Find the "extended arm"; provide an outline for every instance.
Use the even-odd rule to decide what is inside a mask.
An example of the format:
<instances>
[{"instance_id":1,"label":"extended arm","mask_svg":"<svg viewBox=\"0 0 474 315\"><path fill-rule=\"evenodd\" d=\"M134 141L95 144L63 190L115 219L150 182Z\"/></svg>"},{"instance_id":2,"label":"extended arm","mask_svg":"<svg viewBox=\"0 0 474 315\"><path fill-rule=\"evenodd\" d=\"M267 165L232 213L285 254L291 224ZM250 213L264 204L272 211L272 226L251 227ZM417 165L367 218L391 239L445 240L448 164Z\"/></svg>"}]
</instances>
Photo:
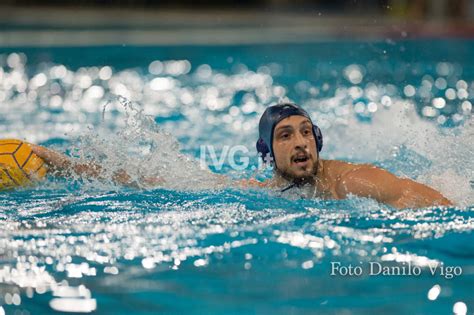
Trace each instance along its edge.
<instances>
[{"instance_id":1,"label":"extended arm","mask_svg":"<svg viewBox=\"0 0 474 315\"><path fill-rule=\"evenodd\" d=\"M397 208L418 208L436 205L445 206L453 205L453 203L437 191L425 185L416 182L412 180L399 178L389 172L371 165L360 165L342 175L336 189L337 194L342 198L350 194L376 199L377 201L391 205Z\"/></svg>"},{"instance_id":2,"label":"extended arm","mask_svg":"<svg viewBox=\"0 0 474 315\"><path fill-rule=\"evenodd\" d=\"M65 155L50 149L38 145L30 144L33 152L43 159L57 176L71 176L75 174L80 176L102 180L106 180L109 175L102 166L92 162L84 163L80 163ZM121 169L114 172L110 179L120 185L129 186L138 188L145 187L156 187L166 182L163 178L151 176L150 177L142 176L136 182L125 170ZM264 187L265 183L260 182L254 179L244 179L233 182L226 175L215 174L215 179L216 187L227 187L233 184L241 188L260 187Z\"/></svg>"},{"instance_id":3,"label":"extended arm","mask_svg":"<svg viewBox=\"0 0 474 315\"><path fill-rule=\"evenodd\" d=\"M50 168L54 171L56 175L63 176L71 176L74 174L81 176L102 180L107 179L107 173L102 166L92 162L84 163L80 163L65 155L50 149L38 145L30 144L33 151L36 154L46 162ZM164 182L161 178L141 178L139 183L133 180L131 176L124 170L122 169L116 171L112 174L110 179L114 182L120 185L135 187L140 187L144 185L148 186L153 185L157 185Z\"/></svg>"}]
</instances>

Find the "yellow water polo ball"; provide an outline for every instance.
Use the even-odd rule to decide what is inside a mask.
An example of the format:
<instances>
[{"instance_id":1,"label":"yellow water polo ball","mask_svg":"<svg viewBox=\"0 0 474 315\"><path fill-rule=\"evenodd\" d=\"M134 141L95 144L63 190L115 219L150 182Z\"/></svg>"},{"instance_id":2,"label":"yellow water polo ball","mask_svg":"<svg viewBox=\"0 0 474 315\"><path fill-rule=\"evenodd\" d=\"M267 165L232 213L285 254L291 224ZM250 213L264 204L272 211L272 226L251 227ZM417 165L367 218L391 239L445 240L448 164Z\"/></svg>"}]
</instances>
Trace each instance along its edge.
<instances>
[{"instance_id":1,"label":"yellow water polo ball","mask_svg":"<svg viewBox=\"0 0 474 315\"><path fill-rule=\"evenodd\" d=\"M44 178L47 172L47 167L43 160L34 153L28 143L14 139L0 139L0 190L12 189L12 188L28 186Z\"/></svg>"}]
</instances>

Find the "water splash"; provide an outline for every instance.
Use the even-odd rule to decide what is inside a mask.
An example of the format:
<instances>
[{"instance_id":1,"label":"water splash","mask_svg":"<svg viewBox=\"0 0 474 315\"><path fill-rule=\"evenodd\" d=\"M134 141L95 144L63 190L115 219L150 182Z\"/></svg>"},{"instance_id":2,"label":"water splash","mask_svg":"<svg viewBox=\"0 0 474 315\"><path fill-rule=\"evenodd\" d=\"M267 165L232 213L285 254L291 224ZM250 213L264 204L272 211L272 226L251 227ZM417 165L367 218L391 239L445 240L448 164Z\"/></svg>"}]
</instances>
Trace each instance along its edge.
<instances>
[{"instance_id":1,"label":"water splash","mask_svg":"<svg viewBox=\"0 0 474 315\"><path fill-rule=\"evenodd\" d=\"M219 71L206 64L193 65L187 60L156 60L150 63L147 70L127 69L116 71L110 66L81 68L73 70L64 65L53 64L27 65L27 55L20 53L3 55L0 74L0 98L4 107L0 129L4 137L19 137L34 142L56 143L59 150L66 150L83 159L92 159L107 165L106 171L111 175L118 170L125 169L135 181L144 175L160 176L168 179L164 186L173 189L213 188L213 175L200 170L194 160L199 156L199 146L209 144L218 149L226 145L243 145L249 148L248 157L257 162L254 146L259 116L268 104L293 95L308 110L322 129L325 137L325 147L321 157L342 159L358 162L378 163L399 175L410 177L435 187L462 206L473 204L472 183L474 177L470 157L472 153L472 108L473 86L467 78L462 78L462 67L458 64L443 62L436 63L435 73L427 73L421 64L413 65L416 72L408 73L410 68L401 64L400 69L405 77L412 76L409 84L400 84L396 73L383 84L373 79L379 75L386 74L382 63L371 60L366 65L349 64L340 69L327 69L321 65L321 80L316 82L305 80L295 82L294 87L279 84L277 78L283 73L282 65L273 63L260 65L254 72L243 64L235 65L231 73ZM125 98L117 99L115 95L122 95L134 103L133 107ZM335 85L329 78L340 78ZM80 146L72 140L78 138L81 142ZM451 125L456 128L437 128Z\"/></svg>"},{"instance_id":2,"label":"water splash","mask_svg":"<svg viewBox=\"0 0 474 315\"><path fill-rule=\"evenodd\" d=\"M341 306L353 303L352 297L342 298L341 292L359 292L361 288L384 288L387 283L379 278L349 280L329 277L326 268L330 261L361 262L372 260L397 264L411 260L418 265L452 263L472 271L472 235L473 229L472 188L467 185L472 178L472 83L451 63L437 63L436 76L428 77L421 64L412 65L420 74L408 83L379 83L376 63L346 65L339 71L333 67L317 81L308 79L286 84L281 83L281 64L267 64L251 69L241 64L230 72L220 71L206 64L189 64L183 61L163 61L151 63L148 72L138 69L116 70L109 66L72 69L64 65L45 64L34 69L28 65L24 54L10 54L0 70L1 129L3 136L24 138L66 151L80 159L101 162L109 174L124 168L135 179L153 173L170 178L163 189L147 190L120 189L107 182L92 182L70 187L64 181L50 182L36 190L18 191L0 195L0 253L2 260L0 271L0 303L6 307L38 307L40 313L62 310L78 311L110 308L117 313L143 301L106 300L117 292L153 292L153 297L172 296L191 303L176 303L177 298L149 302L152 306L190 314L200 302L208 304L210 292L221 297L223 292L232 292L231 296L211 300L213 305L238 298L252 310L263 301L306 301L318 310L331 302L320 297L337 296L339 304L332 304L334 312L348 311ZM396 210L364 198L330 201L278 197L266 191L208 190L213 175L198 169L194 157L200 144L212 143L218 146L240 144L253 148L259 116L267 105L292 94L310 111L325 134L324 158L339 158L359 162L377 162L398 175L411 177L432 185L465 207ZM464 310L471 300L472 276L466 275L450 282L431 277L397 279L390 287L392 298L405 300L406 313L412 313L414 305L426 305L418 298L439 282L442 294L433 305ZM367 294L375 300L381 296L368 289ZM403 76L409 76L409 68L400 66ZM405 288L411 288L413 294L407 296ZM133 103L113 95L123 95Z\"/></svg>"},{"instance_id":3,"label":"water splash","mask_svg":"<svg viewBox=\"0 0 474 315\"><path fill-rule=\"evenodd\" d=\"M192 157L181 153L181 148L177 139L171 134L161 129L150 115L146 115L142 109L124 97L119 96L106 103L123 108L123 126L115 133L111 133L107 123L106 106L103 112L103 122L81 137L78 145L72 148L78 158L85 162L91 161L103 167L103 177L110 179L118 172L123 170L131 177L131 181L139 183L143 187L148 187L143 182L147 180L156 180L159 184L152 184L151 187L161 187L169 189L196 190L222 188L226 181L209 171L201 168L199 162ZM106 188L111 184L110 180L102 180L101 184ZM93 186L97 188L97 181L92 181Z\"/></svg>"}]
</instances>

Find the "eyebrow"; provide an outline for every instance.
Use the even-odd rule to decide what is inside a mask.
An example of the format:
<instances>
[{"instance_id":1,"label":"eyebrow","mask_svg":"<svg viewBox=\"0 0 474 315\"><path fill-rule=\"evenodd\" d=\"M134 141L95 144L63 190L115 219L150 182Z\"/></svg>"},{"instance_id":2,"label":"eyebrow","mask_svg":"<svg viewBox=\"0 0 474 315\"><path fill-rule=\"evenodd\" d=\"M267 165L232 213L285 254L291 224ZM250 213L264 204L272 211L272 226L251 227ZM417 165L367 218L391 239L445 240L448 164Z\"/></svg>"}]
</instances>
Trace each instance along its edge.
<instances>
[{"instance_id":1,"label":"eyebrow","mask_svg":"<svg viewBox=\"0 0 474 315\"><path fill-rule=\"evenodd\" d=\"M281 125L283 126L278 126L275 130L275 132L279 132L283 130L289 130L293 129L293 126L291 125ZM311 126L311 122L308 120L304 120L304 121L300 123L300 127L304 125L310 124Z\"/></svg>"},{"instance_id":2,"label":"eyebrow","mask_svg":"<svg viewBox=\"0 0 474 315\"><path fill-rule=\"evenodd\" d=\"M284 126L279 126L275 131L275 132L279 132L283 130L292 130L293 128L293 126L289 125L282 125Z\"/></svg>"}]
</instances>

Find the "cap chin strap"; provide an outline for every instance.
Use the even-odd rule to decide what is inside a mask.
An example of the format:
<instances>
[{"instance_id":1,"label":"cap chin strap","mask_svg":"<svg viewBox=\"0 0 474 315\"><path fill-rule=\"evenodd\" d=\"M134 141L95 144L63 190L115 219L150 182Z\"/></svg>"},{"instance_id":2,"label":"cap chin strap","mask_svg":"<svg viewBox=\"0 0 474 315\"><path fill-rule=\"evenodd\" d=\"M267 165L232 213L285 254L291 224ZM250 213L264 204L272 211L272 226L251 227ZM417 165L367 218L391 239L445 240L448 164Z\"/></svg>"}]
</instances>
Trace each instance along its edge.
<instances>
[{"instance_id":1,"label":"cap chin strap","mask_svg":"<svg viewBox=\"0 0 474 315\"><path fill-rule=\"evenodd\" d=\"M295 187L298 187L299 185L298 183L294 182L292 183L283 189L279 191L282 193ZM319 153L317 152L318 161L317 163L316 170L314 176L316 177L318 173L319 167Z\"/></svg>"},{"instance_id":2,"label":"cap chin strap","mask_svg":"<svg viewBox=\"0 0 474 315\"><path fill-rule=\"evenodd\" d=\"M295 187L296 186L298 185L295 183L293 183L291 184L285 188L280 191L282 193L286 191Z\"/></svg>"}]
</instances>

